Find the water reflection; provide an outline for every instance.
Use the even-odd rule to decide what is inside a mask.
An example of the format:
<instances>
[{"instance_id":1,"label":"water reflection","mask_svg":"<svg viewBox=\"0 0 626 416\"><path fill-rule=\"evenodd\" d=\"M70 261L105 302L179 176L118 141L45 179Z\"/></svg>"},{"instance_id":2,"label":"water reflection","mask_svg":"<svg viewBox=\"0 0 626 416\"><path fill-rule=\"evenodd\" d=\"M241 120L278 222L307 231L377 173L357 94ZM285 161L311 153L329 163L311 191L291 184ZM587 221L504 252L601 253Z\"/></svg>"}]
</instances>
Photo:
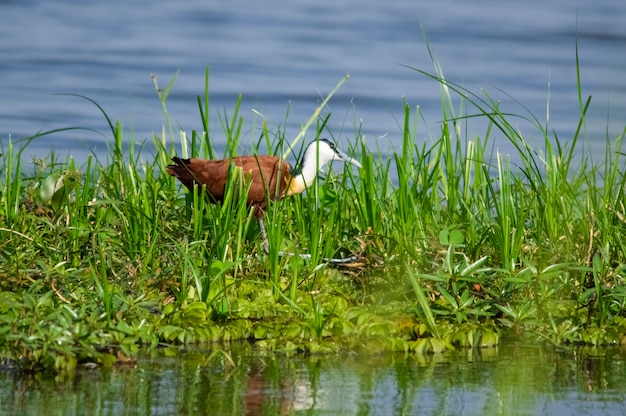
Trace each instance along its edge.
<instances>
[{"instance_id":1,"label":"water reflection","mask_svg":"<svg viewBox=\"0 0 626 416\"><path fill-rule=\"evenodd\" d=\"M95 415L134 414L288 415L305 413L319 415L361 414L365 415L398 414L442 415L449 414L479 415L500 414L622 414L626 399L625 351L621 349L560 348L505 340L498 349L464 350L438 355L374 355L308 356L260 355L247 343L230 350L229 356L211 351L196 351L181 353L174 357L159 355L141 357L136 365L107 369L79 370L71 380L60 381L40 376L23 376L5 372L0 374L0 414L91 414Z\"/></svg>"}]
</instances>

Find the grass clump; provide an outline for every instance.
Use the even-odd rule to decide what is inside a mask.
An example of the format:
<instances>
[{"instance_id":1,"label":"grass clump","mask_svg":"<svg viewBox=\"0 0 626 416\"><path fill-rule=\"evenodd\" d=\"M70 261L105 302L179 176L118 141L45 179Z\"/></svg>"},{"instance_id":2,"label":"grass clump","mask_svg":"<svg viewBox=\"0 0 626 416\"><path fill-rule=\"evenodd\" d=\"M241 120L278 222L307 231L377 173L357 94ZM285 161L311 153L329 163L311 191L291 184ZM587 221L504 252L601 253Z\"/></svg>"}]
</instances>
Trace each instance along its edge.
<instances>
[{"instance_id":1,"label":"grass clump","mask_svg":"<svg viewBox=\"0 0 626 416\"><path fill-rule=\"evenodd\" d=\"M405 102L402 146L387 160L367 147L358 132L346 149L364 165L358 172L346 167L340 174L332 173L306 193L271 205L265 215L272 252L264 254L255 219L235 188L221 204L213 205L200 195L185 192L164 170L172 155L218 157L212 143L216 134L209 130L208 90L198 101L204 131L174 139L171 124L152 140L156 154L151 155L101 109L110 126L111 145L104 161L93 155L80 166L70 157L60 162L54 154L28 165L21 156L34 136L18 147L9 140L0 151L0 355L5 365L31 370L71 371L81 362L107 366L133 358L141 345L156 346L249 339L260 349L318 352L337 350L439 352L449 348L495 346L503 328L529 332L555 343L624 344L626 317L625 265L626 222L623 132L607 141L605 160L594 164L588 154L576 152L589 102L581 100L580 126L570 142L551 137L535 116L527 115L545 142L541 152L531 147L489 96L479 96L446 80L438 67L435 75L427 74L442 86L442 125L440 136L422 142L417 135L418 113ZM224 157L235 155L241 146L243 121L237 101L233 115L219 115L223 133L228 139ZM279 154L287 149L284 131L263 125L253 152ZM477 116L489 121L484 137L469 139L460 133L463 123ZM496 134L509 140L518 153L511 157L488 151ZM358 255L360 262L335 267L322 263L321 258ZM454 96L477 112L468 116L454 115ZM315 136L332 136L324 118L316 118ZM277 250L311 254L311 260L277 255ZM167 118L166 99L172 83L164 90L157 88Z\"/></svg>"}]
</instances>

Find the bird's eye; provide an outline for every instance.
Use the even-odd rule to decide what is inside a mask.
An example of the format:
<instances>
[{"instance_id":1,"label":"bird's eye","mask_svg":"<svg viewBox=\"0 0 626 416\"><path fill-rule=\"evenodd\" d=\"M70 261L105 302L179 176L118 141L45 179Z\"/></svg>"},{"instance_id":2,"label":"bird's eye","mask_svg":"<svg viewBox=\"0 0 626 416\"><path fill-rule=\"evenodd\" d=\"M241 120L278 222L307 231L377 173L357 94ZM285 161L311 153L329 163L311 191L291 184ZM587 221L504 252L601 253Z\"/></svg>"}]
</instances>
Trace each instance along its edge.
<instances>
[{"instance_id":1,"label":"bird's eye","mask_svg":"<svg viewBox=\"0 0 626 416\"><path fill-rule=\"evenodd\" d=\"M331 142L331 141L325 138L321 138L323 139L319 139L319 142L323 142L329 146L331 150L335 151L336 147L335 143Z\"/></svg>"}]
</instances>

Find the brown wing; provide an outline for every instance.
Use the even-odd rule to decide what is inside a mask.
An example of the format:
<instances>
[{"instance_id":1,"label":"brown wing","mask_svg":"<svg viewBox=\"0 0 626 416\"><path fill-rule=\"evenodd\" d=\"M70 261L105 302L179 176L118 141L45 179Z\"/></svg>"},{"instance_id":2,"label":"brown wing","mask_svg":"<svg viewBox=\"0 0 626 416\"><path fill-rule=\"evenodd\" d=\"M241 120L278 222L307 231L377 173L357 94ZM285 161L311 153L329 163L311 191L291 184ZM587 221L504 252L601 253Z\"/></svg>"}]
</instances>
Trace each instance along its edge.
<instances>
[{"instance_id":1,"label":"brown wing","mask_svg":"<svg viewBox=\"0 0 626 416\"><path fill-rule=\"evenodd\" d=\"M234 165L242 168L244 180L251 181L248 197L248 204L259 206L262 210L265 206L265 196L269 195L270 199L281 198L285 195L286 188L291 178L289 164L283 161L279 170L279 158L274 156L243 156L230 159L214 160L172 158L175 164L168 166L167 173L179 179L188 189L192 190L195 184L206 186L207 193L217 202L223 199L227 181L229 176L229 169L231 161ZM279 193L276 192L276 186L279 177L281 177Z\"/></svg>"}]
</instances>

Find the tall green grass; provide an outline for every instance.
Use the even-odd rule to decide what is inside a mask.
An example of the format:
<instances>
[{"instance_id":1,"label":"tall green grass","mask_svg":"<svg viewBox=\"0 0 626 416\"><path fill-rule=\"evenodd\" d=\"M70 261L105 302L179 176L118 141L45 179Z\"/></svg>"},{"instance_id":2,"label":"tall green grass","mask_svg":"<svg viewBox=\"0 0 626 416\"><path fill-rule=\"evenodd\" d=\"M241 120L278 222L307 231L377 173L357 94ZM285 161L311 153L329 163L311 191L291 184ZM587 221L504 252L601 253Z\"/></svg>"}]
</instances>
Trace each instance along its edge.
<instances>
[{"instance_id":1,"label":"tall green grass","mask_svg":"<svg viewBox=\"0 0 626 416\"><path fill-rule=\"evenodd\" d=\"M235 98L233 114L217 114L221 131L210 131L209 71L205 79L205 94L197 99L203 131L178 132L168 114L166 102L176 77L163 90L154 82L163 110L165 125L150 143L137 143L120 121L112 121L97 103L111 130L107 155L92 155L80 165L70 157L61 162L54 153L31 164L22 156L36 136L20 145L7 141L2 148L0 187L0 356L24 368L70 370L79 361L94 360L106 366L115 361L117 349L132 357L141 343L149 345L254 339L258 348L319 352L348 348L359 350L440 351L447 348L495 345L504 328L529 332L556 343L610 344L625 341L626 294L624 290L626 218L623 131L607 138L606 154L599 162L579 148L590 99L583 99L579 83L580 117L574 138L568 142L554 135L533 114L507 114L490 95L479 95L446 80L435 59L435 74L414 70L442 86L442 129L436 137L420 138L419 108L403 101L402 141L397 148L370 148L356 128L354 138L340 138L338 145L363 163L361 169L336 163L307 192L270 204L264 216L271 251L265 254L253 211L244 203L248 185L234 168L223 203L211 205L201 190L189 193L164 171L172 156L232 157L248 145L249 153L272 154L297 159L302 152L301 138L335 137L326 117L319 117L320 107L291 144L286 139L288 132L262 122L255 138L243 135L247 121L240 113L241 97ZM541 149L534 149L513 124L521 120L530 123L543 140ZM509 156L493 151L495 131L518 152ZM470 139L464 130L475 117L487 120L486 130ZM331 265L323 259L355 256L355 262ZM216 156L214 142L226 138L225 154ZM58 339L58 327L66 334Z\"/></svg>"}]
</instances>

